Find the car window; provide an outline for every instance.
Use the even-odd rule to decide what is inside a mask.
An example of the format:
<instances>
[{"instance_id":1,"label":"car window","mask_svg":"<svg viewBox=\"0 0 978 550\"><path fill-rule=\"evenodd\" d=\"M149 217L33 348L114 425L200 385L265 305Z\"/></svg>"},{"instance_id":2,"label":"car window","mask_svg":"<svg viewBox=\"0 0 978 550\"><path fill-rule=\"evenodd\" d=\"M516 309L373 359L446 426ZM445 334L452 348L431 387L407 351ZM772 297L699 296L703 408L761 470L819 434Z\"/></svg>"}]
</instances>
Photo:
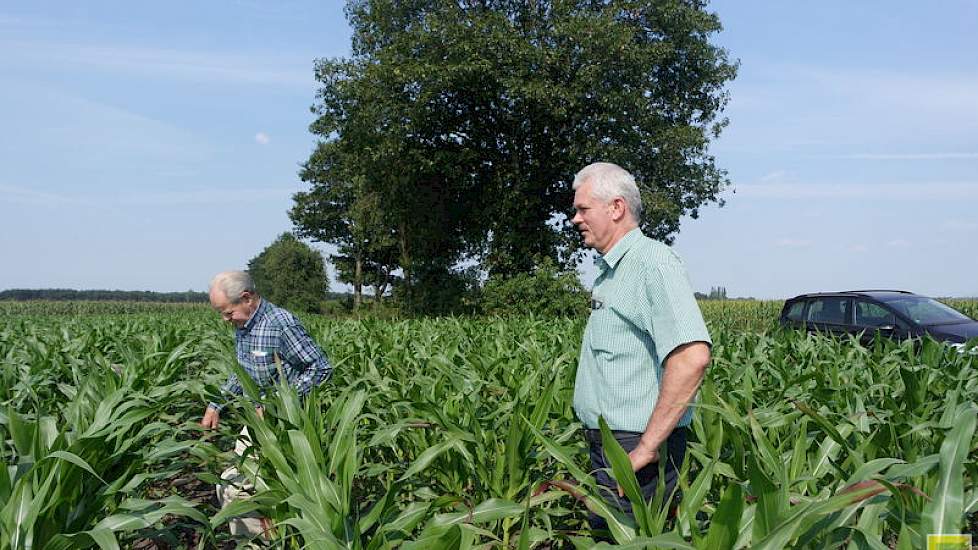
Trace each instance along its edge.
<instances>
[{"instance_id":1,"label":"car window","mask_svg":"<svg viewBox=\"0 0 978 550\"><path fill-rule=\"evenodd\" d=\"M890 311L876 303L859 300L855 306L855 324L860 326L871 327L894 326L897 324L895 315Z\"/></svg>"},{"instance_id":2,"label":"car window","mask_svg":"<svg viewBox=\"0 0 978 550\"><path fill-rule=\"evenodd\" d=\"M967 322L972 319L944 304L932 299L918 296L909 296L886 301L888 305L920 325L926 325Z\"/></svg>"},{"instance_id":3,"label":"car window","mask_svg":"<svg viewBox=\"0 0 978 550\"><path fill-rule=\"evenodd\" d=\"M848 324L850 317L851 299L843 297L821 297L813 300L810 305L808 311L807 320L811 322L833 324Z\"/></svg>"},{"instance_id":4,"label":"car window","mask_svg":"<svg viewBox=\"0 0 978 550\"><path fill-rule=\"evenodd\" d=\"M792 304L789 309L786 315L786 319L793 321L803 321L803 316L805 301L799 301Z\"/></svg>"}]
</instances>

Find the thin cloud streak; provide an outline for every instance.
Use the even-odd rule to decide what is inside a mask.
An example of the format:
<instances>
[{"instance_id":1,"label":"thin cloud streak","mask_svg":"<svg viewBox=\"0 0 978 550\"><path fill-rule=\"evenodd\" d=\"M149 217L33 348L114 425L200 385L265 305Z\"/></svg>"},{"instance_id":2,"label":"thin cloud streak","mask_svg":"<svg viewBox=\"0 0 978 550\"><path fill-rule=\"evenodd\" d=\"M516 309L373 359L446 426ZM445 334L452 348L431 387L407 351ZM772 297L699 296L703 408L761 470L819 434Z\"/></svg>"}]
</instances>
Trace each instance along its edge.
<instances>
[{"instance_id":1,"label":"thin cloud streak","mask_svg":"<svg viewBox=\"0 0 978 550\"><path fill-rule=\"evenodd\" d=\"M812 241L799 239L782 238L775 242L776 246L784 248L806 248L812 246Z\"/></svg>"},{"instance_id":2,"label":"thin cloud streak","mask_svg":"<svg viewBox=\"0 0 978 550\"><path fill-rule=\"evenodd\" d=\"M184 191L176 191L152 193L118 193L94 196L89 193L83 197L61 193L35 190L20 186L0 184L0 200L15 204L23 204L57 206L84 206L105 209L121 206L205 206L229 204L252 203L266 201L289 200L295 190L285 185L275 188L242 188L230 187L226 189L215 188Z\"/></svg>"},{"instance_id":3,"label":"thin cloud streak","mask_svg":"<svg viewBox=\"0 0 978 550\"><path fill-rule=\"evenodd\" d=\"M47 205L95 205L93 201L58 193L46 191L41 191L19 186L12 185L0 184L0 197L5 202L16 204Z\"/></svg>"},{"instance_id":4,"label":"thin cloud streak","mask_svg":"<svg viewBox=\"0 0 978 550\"><path fill-rule=\"evenodd\" d=\"M826 158L858 160L967 160L978 159L978 153L932 153L910 154L856 154L832 156Z\"/></svg>"},{"instance_id":5,"label":"thin cloud streak","mask_svg":"<svg viewBox=\"0 0 978 550\"><path fill-rule=\"evenodd\" d=\"M273 188L252 188L248 189L231 187L227 189L207 189L124 195L113 199L106 199L121 205L134 206L199 206L247 203L256 203L265 201L286 200L290 199L295 190L287 186Z\"/></svg>"},{"instance_id":6,"label":"thin cloud streak","mask_svg":"<svg viewBox=\"0 0 978 550\"><path fill-rule=\"evenodd\" d=\"M252 84L271 84L308 89L314 82L313 63L310 58L308 68L295 66L294 61L270 57L138 47L105 46L29 41L2 41L0 49L19 53L14 57L9 57L3 64L20 62L54 64L61 64L73 67L81 65L143 76L214 82L240 82Z\"/></svg>"},{"instance_id":7,"label":"thin cloud streak","mask_svg":"<svg viewBox=\"0 0 978 550\"><path fill-rule=\"evenodd\" d=\"M956 200L965 201L978 200L978 182L926 182L907 184L874 184L810 183L782 183L772 184L762 183L735 185L737 197L765 199L868 199L888 201L903 201Z\"/></svg>"}]
</instances>

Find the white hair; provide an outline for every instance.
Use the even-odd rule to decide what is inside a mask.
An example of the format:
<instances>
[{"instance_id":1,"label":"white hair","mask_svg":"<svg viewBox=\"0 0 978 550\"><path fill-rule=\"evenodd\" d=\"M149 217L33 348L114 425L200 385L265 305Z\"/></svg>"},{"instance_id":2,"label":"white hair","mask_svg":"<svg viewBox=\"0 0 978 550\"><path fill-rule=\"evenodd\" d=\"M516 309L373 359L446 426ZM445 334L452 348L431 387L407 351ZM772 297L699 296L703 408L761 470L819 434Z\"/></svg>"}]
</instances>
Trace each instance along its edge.
<instances>
[{"instance_id":1,"label":"white hair","mask_svg":"<svg viewBox=\"0 0 978 550\"><path fill-rule=\"evenodd\" d=\"M241 300L241 296L245 291L256 295L255 285L253 280L249 273L245 271L225 271L214 276L208 289L212 292L215 288L222 291L232 304L238 304Z\"/></svg>"},{"instance_id":2,"label":"white hair","mask_svg":"<svg viewBox=\"0 0 978 550\"><path fill-rule=\"evenodd\" d=\"M616 164L604 162L595 162L580 170L575 176L572 189L576 190L587 182L592 182L591 193L592 197L607 203L619 196L624 200L633 219L636 223L640 222L642 211L641 197L633 175Z\"/></svg>"}]
</instances>

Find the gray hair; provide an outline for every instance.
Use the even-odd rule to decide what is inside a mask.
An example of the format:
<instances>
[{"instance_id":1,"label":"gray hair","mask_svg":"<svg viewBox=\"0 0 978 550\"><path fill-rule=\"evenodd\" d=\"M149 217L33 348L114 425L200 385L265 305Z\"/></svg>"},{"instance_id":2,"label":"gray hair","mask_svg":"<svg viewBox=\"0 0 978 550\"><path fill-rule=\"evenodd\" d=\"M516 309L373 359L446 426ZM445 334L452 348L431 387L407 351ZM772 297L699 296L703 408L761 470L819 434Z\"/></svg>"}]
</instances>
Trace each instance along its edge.
<instances>
[{"instance_id":1,"label":"gray hair","mask_svg":"<svg viewBox=\"0 0 978 550\"><path fill-rule=\"evenodd\" d=\"M215 288L222 291L232 304L238 304L241 300L241 296L245 291L257 295L254 282L249 273L245 271L226 271L215 275L210 284L209 290L213 291Z\"/></svg>"},{"instance_id":2,"label":"gray hair","mask_svg":"<svg viewBox=\"0 0 978 550\"><path fill-rule=\"evenodd\" d=\"M575 176L572 189L576 190L588 181L592 182L591 197L608 203L618 196L624 200L633 219L637 223L641 220L642 210L641 196L633 175L616 164L604 162L595 162L580 170Z\"/></svg>"}]
</instances>

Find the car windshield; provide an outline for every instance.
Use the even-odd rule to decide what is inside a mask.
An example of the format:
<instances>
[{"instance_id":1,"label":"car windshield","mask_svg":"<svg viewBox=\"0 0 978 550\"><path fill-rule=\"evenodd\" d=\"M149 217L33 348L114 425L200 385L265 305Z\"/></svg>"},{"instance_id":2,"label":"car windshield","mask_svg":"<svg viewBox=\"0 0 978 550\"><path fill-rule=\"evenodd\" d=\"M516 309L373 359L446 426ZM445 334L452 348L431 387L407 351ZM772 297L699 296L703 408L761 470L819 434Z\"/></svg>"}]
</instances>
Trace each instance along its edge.
<instances>
[{"instance_id":1,"label":"car windshield","mask_svg":"<svg viewBox=\"0 0 978 550\"><path fill-rule=\"evenodd\" d=\"M927 325L946 324L971 321L969 317L942 303L929 298L913 296L893 299L886 302L893 309L921 325Z\"/></svg>"}]
</instances>

